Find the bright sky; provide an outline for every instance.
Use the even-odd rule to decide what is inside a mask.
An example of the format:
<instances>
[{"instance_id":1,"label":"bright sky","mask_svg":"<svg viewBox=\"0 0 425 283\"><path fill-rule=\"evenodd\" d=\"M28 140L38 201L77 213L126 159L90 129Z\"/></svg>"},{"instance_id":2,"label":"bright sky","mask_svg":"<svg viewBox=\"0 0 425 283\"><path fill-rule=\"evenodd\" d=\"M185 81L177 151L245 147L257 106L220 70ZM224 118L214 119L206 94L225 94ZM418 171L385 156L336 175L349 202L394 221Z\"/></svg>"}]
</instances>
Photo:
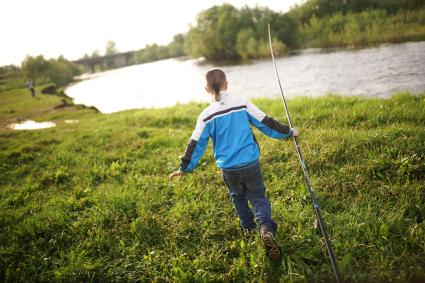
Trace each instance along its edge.
<instances>
[{"instance_id":1,"label":"bright sky","mask_svg":"<svg viewBox=\"0 0 425 283\"><path fill-rule=\"evenodd\" d=\"M144 1L140 0L39 0L6 0L1 4L0 17L0 25L2 30L0 38L0 65L13 64L19 65L26 55L35 56L41 54L48 58L56 57L62 55L71 60L80 58L86 53L90 55L96 49L103 53L107 40L113 40L120 51L137 50L150 43L166 44L170 42L175 34L187 32L191 23L195 25L196 15L201 11L207 9L214 5L219 5L225 2L238 7L246 5L253 7L257 4L268 7L274 10L286 12L292 5L303 3L303 0L181 0L177 1L163 0Z\"/></svg>"}]
</instances>

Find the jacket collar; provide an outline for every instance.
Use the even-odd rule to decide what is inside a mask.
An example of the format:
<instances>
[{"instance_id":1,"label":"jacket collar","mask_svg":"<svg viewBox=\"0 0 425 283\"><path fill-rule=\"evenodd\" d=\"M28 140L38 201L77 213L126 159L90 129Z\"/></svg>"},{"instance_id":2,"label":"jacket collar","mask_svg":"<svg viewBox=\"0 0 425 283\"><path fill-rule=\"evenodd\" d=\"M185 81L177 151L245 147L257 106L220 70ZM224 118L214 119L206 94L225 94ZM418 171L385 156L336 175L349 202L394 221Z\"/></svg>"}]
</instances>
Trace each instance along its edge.
<instances>
[{"instance_id":1,"label":"jacket collar","mask_svg":"<svg viewBox=\"0 0 425 283\"><path fill-rule=\"evenodd\" d=\"M218 101L215 100L214 96L212 96L212 103L219 103L224 101L229 95L226 91L222 91L221 93L220 91L220 100Z\"/></svg>"}]
</instances>

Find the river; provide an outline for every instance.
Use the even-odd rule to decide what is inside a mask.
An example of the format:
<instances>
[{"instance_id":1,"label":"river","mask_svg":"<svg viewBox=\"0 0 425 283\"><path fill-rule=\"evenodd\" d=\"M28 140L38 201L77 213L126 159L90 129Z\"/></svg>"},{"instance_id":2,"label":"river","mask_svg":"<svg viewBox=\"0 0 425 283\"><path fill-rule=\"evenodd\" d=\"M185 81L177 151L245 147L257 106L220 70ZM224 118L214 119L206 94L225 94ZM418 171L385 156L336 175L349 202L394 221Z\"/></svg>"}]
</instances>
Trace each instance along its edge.
<instances>
[{"instance_id":1,"label":"river","mask_svg":"<svg viewBox=\"0 0 425 283\"><path fill-rule=\"evenodd\" d=\"M284 57L278 58L276 62L286 97L303 96L316 96L331 93L342 95L352 95L384 98L401 91L420 93L425 91L425 42L381 45L373 48L327 51L319 49L309 49ZM204 90L204 72L217 66L197 60L168 59L155 62L131 66L86 76L84 80L68 87L65 92L78 104L94 106L103 113L110 113L129 109L165 107L192 101L209 101L209 97ZM259 97L280 97L280 92L271 58L266 60L256 60L249 63L219 66L227 75L229 83L229 94L252 98Z\"/></svg>"}]
</instances>

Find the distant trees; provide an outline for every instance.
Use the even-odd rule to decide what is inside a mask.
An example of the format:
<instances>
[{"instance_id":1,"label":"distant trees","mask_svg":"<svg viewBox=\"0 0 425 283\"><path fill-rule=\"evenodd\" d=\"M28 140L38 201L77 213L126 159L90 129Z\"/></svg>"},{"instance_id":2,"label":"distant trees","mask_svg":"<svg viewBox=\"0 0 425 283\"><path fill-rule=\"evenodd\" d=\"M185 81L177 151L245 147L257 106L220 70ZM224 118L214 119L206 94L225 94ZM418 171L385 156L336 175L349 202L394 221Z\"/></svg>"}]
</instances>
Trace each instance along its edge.
<instances>
[{"instance_id":1,"label":"distant trees","mask_svg":"<svg viewBox=\"0 0 425 283\"><path fill-rule=\"evenodd\" d=\"M106 43L105 50L105 56L117 54L119 52L114 41L110 40ZM106 64L105 69L110 69L114 67L114 59L112 58L108 58L105 63Z\"/></svg>"},{"instance_id":2,"label":"distant trees","mask_svg":"<svg viewBox=\"0 0 425 283\"><path fill-rule=\"evenodd\" d=\"M167 47L156 44L149 44L151 45L146 45L145 48L138 50L133 53L133 57L131 61L132 64L137 64L149 62L164 59L169 58L169 52Z\"/></svg>"},{"instance_id":3,"label":"distant trees","mask_svg":"<svg viewBox=\"0 0 425 283\"><path fill-rule=\"evenodd\" d=\"M372 10L382 10L389 14L393 14L403 10L403 11L410 10L415 10L423 8L425 4L423 0L307 0L304 4L295 6L289 13L295 16L299 19L301 24L304 24L310 21L313 16L317 18L327 17L337 13L344 15L348 13L359 13Z\"/></svg>"},{"instance_id":4,"label":"distant trees","mask_svg":"<svg viewBox=\"0 0 425 283\"><path fill-rule=\"evenodd\" d=\"M221 6L214 6L211 8L200 13L197 19L197 25L188 31L186 49L191 56L203 56L209 59L222 59L233 58L237 56L236 45L237 34L241 26L238 15L238 11L232 6L228 4L224 4Z\"/></svg>"},{"instance_id":5,"label":"distant trees","mask_svg":"<svg viewBox=\"0 0 425 283\"><path fill-rule=\"evenodd\" d=\"M375 43L425 39L425 2L421 0L308 0L304 4L296 6L287 13L278 13L266 8L258 6L254 8L245 7L238 9L228 4L212 7L199 14L195 25L191 27L185 38L185 52L192 57L198 57L202 56L209 60L243 58L259 58L269 56L268 43L267 24L270 23L273 29L273 45L276 53L282 54L289 48L348 46L361 46Z\"/></svg>"},{"instance_id":6,"label":"distant trees","mask_svg":"<svg viewBox=\"0 0 425 283\"><path fill-rule=\"evenodd\" d=\"M58 86L62 86L72 81L73 77L81 74L81 70L79 66L67 60L62 56L57 59L50 59L48 62L48 68L47 75L50 81Z\"/></svg>"},{"instance_id":7,"label":"distant trees","mask_svg":"<svg viewBox=\"0 0 425 283\"><path fill-rule=\"evenodd\" d=\"M100 57L100 53L98 49L97 49L93 51L91 57L94 58Z\"/></svg>"},{"instance_id":8,"label":"distant trees","mask_svg":"<svg viewBox=\"0 0 425 283\"><path fill-rule=\"evenodd\" d=\"M275 26L273 43L277 52L282 53L285 51L287 45L295 46L295 38L290 33L296 33L297 26L295 21L289 16L278 13L266 8L259 7L253 8L246 7L238 9L228 4L224 4L220 6L215 6L200 13L195 26L191 27L186 37L186 43L185 48L187 53L193 57L203 56L208 59L214 60L219 59L248 58L259 58L269 55L268 45L267 24L270 23Z\"/></svg>"},{"instance_id":9,"label":"distant trees","mask_svg":"<svg viewBox=\"0 0 425 283\"><path fill-rule=\"evenodd\" d=\"M272 42L275 53L281 55L291 48L347 46L361 46L384 42L399 42L409 40L425 40L425 0L308 0L301 5L296 5L288 13L279 13L264 7L257 6L253 8L246 6L239 9L227 4L212 7L201 12L198 16L195 25L191 26L187 34L177 34L168 45L151 44L130 54L128 64L137 64L174 57L188 55L195 58L202 56L210 60L233 59L244 59L268 57L270 53L268 43L267 24L272 24ZM22 62L22 70L28 78L34 78L39 83L52 82L58 85L63 85L71 81L72 77L82 72L82 66L78 66L68 61L62 56L57 59L46 60L43 55L33 57L29 56ZM104 55L111 55L119 53L114 41L110 40L106 43ZM101 70L115 68L114 58L110 58L96 65ZM95 50L91 55L85 54L82 59L96 58L101 57L99 50ZM11 73L4 68L0 72L0 76Z\"/></svg>"},{"instance_id":10,"label":"distant trees","mask_svg":"<svg viewBox=\"0 0 425 283\"><path fill-rule=\"evenodd\" d=\"M290 48L346 46L359 46L383 42L400 41L412 39L425 39L425 9L423 0L307 0L304 4L294 6L288 13L279 13L262 6L236 8L229 4L216 5L199 13L195 24L189 28L187 34L177 34L168 45L149 44L134 53L128 64L137 64L186 55L193 57L204 57L209 60L234 59L250 59L261 58L270 56L268 40L267 25L271 23L273 49L277 55L282 55ZM113 41L108 41L105 55L114 54L117 50ZM108 69L114 67L108 64L101 69ZM92 57L99 56L97 51Z\"/></svg>"},{"instance_id":11,"label":"distant trees","mask_svg":"<svg viewBox=\"0 0 425 283\"><path fill-rule=\"evenodd\" d=\"M39 83L53 83L58 86L62 86L72 81L73 77L77 75L81 74L81 68L77 65L73 63L68 61L62 56L61 56L56 59L47 60L41 55L35 57L27 56L23 62L21 67L27 77L35 80Z\"/></svg>"},{"instance_id":12,"label":"distant trees","mask_svg":"<svg viewBox=\"0 0 425 283\"><path fill-rule=\"evenodd\" d=\"M174 57L179 57L185 55L184 44L185 46L185 36L182 34L178 34L174 36L172 41L167 45L162 45L154 44L146 45L145 48L139 50L134 52L131 60L131 64L137 64L149 62Z\"/></svg>"},{"instance_id":13,"label":"distant trees","mask_svg":"<svg viewBox=\"0 0 425 283\"><path fill-rule=\"evenodd\" d=\"M116 44L113 40L109 40L106 44L105 49L105 55L110 55L117 54L119 52L116 46Z\"/></svg>"},{"instance_id":14,"label":"distant trees","mask_svg":"<svg viewBox=\"0 0 425 283\"><path fill-rule=\"evenodd\" d=\"M36 80L46 82L48 79L48 75L47 73L49 68L48 64L49 64L47 60L45 59L43 55L39 55L35 57L27 56L25 59L22 64L22 68L25 72L28 78L38 79Z\"/></svg>"},{"instance_id":15,"label":"distant trees","mask_svg":"<svg viewBox=\"0 0 425 283\"><path fill-rule=\"evenodd\" d=\"M0 92L11 89L21 88L26 86L26 82L25 76L20 68L16 66L11 64L12 65L8 65L0 66ZM3 82L7 79L8 83Z\"/></svg>"},{"instance_id":16,"label":"distant trees","mask_svg":"<svg viewBox=\"0 0 425 283\"><path fill-rule=\"evenodd\" d=\"M182 34L178 34L174 36L173 39L168 45L169 56L172 57L179 57L185 55L184 45L185 43L185 36Z\"/></svg>"},{"instance_id":17,"label":"distant trees","mask_svg":"<svg viewBox=\"0 0 425 283\"><path fill-rule=\"evenodd\" d=\"M209 60L234 59L250 59L261 58L270 56L267 27L270 22L272 29L272 42L274 51L278 55L282 55L290 48L349 46L361 46L384 42L397 42L407 40L425 40L425 0L307 0L304 4L294 6L288 13L281 13L273 11L265 7L257 6L253 8L246 6L238 9L229 4L216 5L199 13L195 24L189 28L188 34L177 34L168 45L150 44L141 49L125 55L129 57L128 65L137 64L186 55L193 57L204 57ZM37 57L27 59L25 67L28 74L37 73L41 77L61 83L67 80L75 71L62 60L50 61L46 62ZM105 62L100 59L95 66L103 70L117 67L112 58L106 58ZM118 53L115 42L110 39L105 46L105 55L112 55ZM97 49L90 55L85 55L84 59L101 57ZM46 68L57 71L46 72Z\"/></svg>"},{"instance_id":18,"label":"distant trees","mask_svg":"<svg viewBox=\"0 0 425 283\"><path fill-rule=\"evenodd\" d=\"M349 12L345 14L338 12L331 15L319 18L314 15L300 28L299 39L302 47L321 47L344 46L362 46L372 44L387 42L399 42L409 40L416 40L425 39L425 9L423 8L416 11L409 11L399 10L396 14L391 14L384 10L371 10L358 13Z\"/></svg>"}]
</instances>

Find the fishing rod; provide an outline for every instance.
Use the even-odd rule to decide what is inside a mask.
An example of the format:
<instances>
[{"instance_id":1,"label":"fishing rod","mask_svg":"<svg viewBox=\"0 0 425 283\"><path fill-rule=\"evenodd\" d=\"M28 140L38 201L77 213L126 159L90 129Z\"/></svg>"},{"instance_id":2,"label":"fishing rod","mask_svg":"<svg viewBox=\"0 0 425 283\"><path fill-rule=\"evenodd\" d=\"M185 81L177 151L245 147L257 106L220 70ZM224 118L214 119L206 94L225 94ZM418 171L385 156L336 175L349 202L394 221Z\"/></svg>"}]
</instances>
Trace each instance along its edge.
<instances>
[{"instance_id":1,"label":"fishing rod","mask_svg":"<svg viewBox=\"0 0 425 283\"><path fill-rule=\"evenodd\" d=\"M318 223L324 238L326 246L337 282L341 282L340 274L337 263L327 231L323 220L321 214L320 208L318 204L311 184L310 179L301 150L298 138L294 136L293 138L299 158L304 174L305 180L307 184L317 218ZM284 95L282 85L279 76L276 64L272 45L271 32L270 24L268 24L268 28L269 42L272 59L281 93L281 96L289 125L292 130L293 127L292 122Z\"/></svg>"}]
</instances>

